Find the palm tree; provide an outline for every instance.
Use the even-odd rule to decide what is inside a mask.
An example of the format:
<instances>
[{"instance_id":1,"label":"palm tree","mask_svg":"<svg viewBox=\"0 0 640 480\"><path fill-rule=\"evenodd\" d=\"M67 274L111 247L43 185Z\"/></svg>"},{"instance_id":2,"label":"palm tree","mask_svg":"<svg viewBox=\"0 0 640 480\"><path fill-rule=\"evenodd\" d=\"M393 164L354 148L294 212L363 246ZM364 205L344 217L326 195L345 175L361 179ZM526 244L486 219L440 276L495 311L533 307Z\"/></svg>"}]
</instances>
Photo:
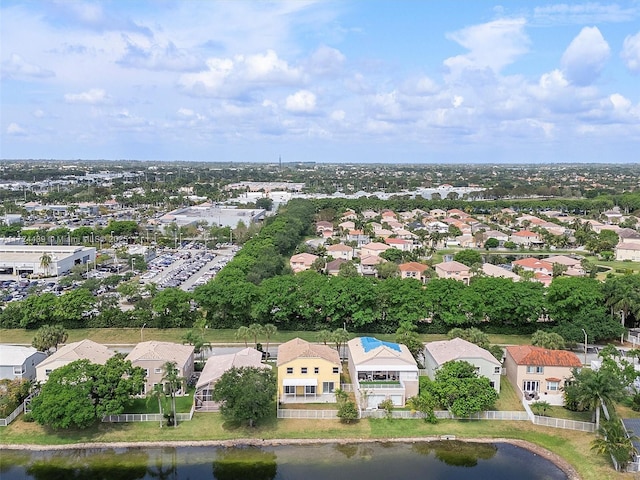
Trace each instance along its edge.
<instances>
[{"instance_id":1,"label":"palm tree","mask_svg":"<svg viewBox=\"0 0 640 480\"><path fill-rule=\"evenodd\" d=\"M600 454L606 454L612 457L617 464L615 469L624 471L627 463L631 460L633 455L638 453L632 442L640 440L640 439L631 432L627 430L621 420L614 417L610 421L604 422L602 426L598 429L599 436L591 442L591 449Z\"/></svg>"},{"instance_id":2,"label":"palm tree","mask_svg":"<svg viewBox=\"0 0 640 480\"><path fill-rule=\"evenodd\" d=\"M350 335L345 328L339 328L334 331L332 335L332 340L336 343L336 348L341 358L345 356L341 353L341 346L345 344L350 338Z\"/></svg>"},{"instance_id":3,"label":"palm tree","mask_svg":"<svg viewBox=\"0 0 640 480\"><path fill-rule=\"evenodd\" d=\"M317 332L316 336L319 341L323 342L324 345L327 345L327 342L329 342L333 340L333 334L330 330L324 329Z\"/></svg>"},{"instance_id":4,"label":"palm tree","mask_svg":"<svg viewBox=\"0 0 640 480\"><path fill-rule=\"evenodd\" d=\"M162 428L163 410L162 406L162 402L165 397L165 392L164 392L162 384L155 384L152 390L148 394L147 404L148 402L155 400L158 402L158 406L160 417L160 428Z\"/></svg>"},{"instance_id":5,"label":"palm tree","mask_svg":"<svg viewBox=\"0 0 640 480\"><path fill-rule=\"evenodd\" d=\"M175 362L166 362L163 367L165 374L162 378L165 387L168 387L171 400L174 428L177 427L176 402L175 398L177 390L183 385L183 378L179 376L179 372Z\"/></svg>"},{"instance_id":6,"label":"palm tree","mask_svg":"<svg viewBox=\"0 0 640 480\"><path fill-rule=\"evenodd\" d=\"M277 327L275 325L271 324L265 324L262 328L264 336L265 336L266 340L266 350L267 354L266 357L268 360L269 356L269 343L270 339L274 336L277 331Z\"/></svg>"},{"instance_id":7,"label":"palm tree","mask_svg":"<svg viewBox=\"0 0 640 480\"><path fill-rule=\"evenodd\" d=\"M235 339L238 340L243 340L245 344L245 347L248 347L247 342L247 340L250 336L250 331L248 327L244 326L240 326L235 333Z\"/></svg>"},{"instance_id":8,"label":"palm tree","mask_svg":"<svg viewBox=\"0 0 640 480\"><path fill-rule=\"evenodd\" d=\"M45 252L40 256L40 266L45 272L45 276L49 276L49 269L51 265L52 261L52 257L49 253Z\"/></svg>"},{"instance_id":9,"label":"palm tree","mask_svg":"<svg viewBox=\"0 0 640 480\"><path fill-rule=\"evenodd\" d=\"M263 326L257 323L251 323L248 328L249 334L253 337L256 348L257 348L258 344L258 336L262 334L263 334Z\"/></svg>"},{"instance_id":10,"label":"palm tree","mask_svg":"<svg viewBox=\"0 0 640 480\"><path fill-rule=\"evenodd\" d=\"M618 380L604 369L596 371L584 369L578 373L574 371L574 377L576 381L577 389L576 401L582 408L586 408L594 411L595 423L596 430L600 425L600 410L603 404L610 409L614 409L614 402L621 397L623 391Z\"/></svg>"}]
</instances>

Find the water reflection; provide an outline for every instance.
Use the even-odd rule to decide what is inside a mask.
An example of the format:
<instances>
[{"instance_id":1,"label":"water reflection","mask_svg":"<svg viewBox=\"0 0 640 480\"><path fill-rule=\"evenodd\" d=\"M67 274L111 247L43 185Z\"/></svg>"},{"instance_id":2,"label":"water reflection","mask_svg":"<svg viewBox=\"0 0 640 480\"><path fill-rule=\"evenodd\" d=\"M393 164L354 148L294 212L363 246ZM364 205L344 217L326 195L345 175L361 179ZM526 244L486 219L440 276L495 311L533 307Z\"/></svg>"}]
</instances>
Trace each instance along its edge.
<instances>
[{"instance_id":1,"label":"water reflection","mask_svg":"<svg viewBox=\"0 0 640 480\"><path fill-rule=\"evenodd\" d=\"M457 441L448 441L443 441L415 444L412 450L423 455L429 455L433 452L436 458L447 465L459 467L474 467L478 465L478 460L488 460L494 457L498 451L498 447L494 444L478 443L472 443Z\"/></svg>"},{"instance_id":2,"label":"water reflection","mask_svg":"<svg viewBox=\"0 0 640 480\"><path fill-rule=\"evenodd\" d=\"M213 477L217 480L272 480L276 478L277 472L277 455L273 452L265 451L256 447L246 447L242 448L225 448L216 450L216 459L213 463Z\"/></svg>"}]
</instances>

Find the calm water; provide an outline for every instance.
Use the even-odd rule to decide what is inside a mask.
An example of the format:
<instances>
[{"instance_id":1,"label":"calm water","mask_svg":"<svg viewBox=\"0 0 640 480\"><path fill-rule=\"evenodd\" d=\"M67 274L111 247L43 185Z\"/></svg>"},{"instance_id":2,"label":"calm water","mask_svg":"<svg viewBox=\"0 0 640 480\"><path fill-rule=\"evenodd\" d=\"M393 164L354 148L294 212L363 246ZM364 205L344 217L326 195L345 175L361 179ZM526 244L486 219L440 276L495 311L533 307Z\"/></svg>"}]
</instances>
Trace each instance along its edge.
<instances>
[{"instance_id":1,"label":"calm water","mask_svg":"<svg viewBox=\"0 0 640 480\"><path fill-rule=\"evenodd\" d=\"M28 479L51 480L122 480L145 479L198 480L202 479L231 480L325 480L356 480L363 478L370 480L410 479L433 480L483 479L498 480L566 480L566 475L552 463L526 450L505 443L477 444L450 441L412 444L394 443L356 444L340 445L336 444L296 446L221 448L205 447L142 449L137 448L38 452L31 453L4 451L0 454L0 479L5 480Z\"/></svg>"}]
</instances>

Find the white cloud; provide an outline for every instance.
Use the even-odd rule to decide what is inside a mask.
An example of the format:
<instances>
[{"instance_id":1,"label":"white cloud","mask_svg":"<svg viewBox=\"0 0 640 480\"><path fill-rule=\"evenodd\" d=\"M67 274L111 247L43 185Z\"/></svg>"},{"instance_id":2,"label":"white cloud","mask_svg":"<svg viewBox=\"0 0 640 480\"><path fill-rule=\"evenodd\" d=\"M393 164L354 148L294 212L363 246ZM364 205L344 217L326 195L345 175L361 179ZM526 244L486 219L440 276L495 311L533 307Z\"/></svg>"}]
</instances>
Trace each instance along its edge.
<instances>
[{"instance_id":1,"label":"white cloud","mask_svg":"<svg viewBox=\"0 0 640 480\"><path fill-rule=\"evenodd\" d=\"M186 92L203 96L220 96L237 94L259 86L270 85L289 85L299 83L303 77L300 69L289 66L287 62L279 58L274 51L270 50L263 54L258 54L246 56L238 55L231 58L211 58L206 61L208 70L202 72L183 74L177 82Z\"/></svg>"},{"instance_id":2,"label":"white cloud","mask_svg":"<svg viewBox=\"0 0 640 480\"><path fill-rule=\"evenodd\" d=\"M624 41L621 56L626 66L631 72L640 73L640 31L634 35L627 36Z\"/></svg>"},{"instance_id":3,"label":"white cloud","mask_svg":"<svg viewBox=\"0 0 640 480\"><path fill-rule=\"evenodd\" d=\"M341 122L345 120L346 116L346 112L343 110L336 110L331 113L330 118L335 121Z\"/></svg>"},{"instance_id":4,"label":"white cloud","mask_svg":"<svg viewBox=\"0 0 640 480\"><path fill-rule=\"evenodd\" d=\"M591 24L609 22L622 22L633 21L638 15L637 9L633 8L624 8L619 5L613 3L609 4L600 4L596 2L581 3L568 4L564 3L547 5L540 7L535 7L533 11L533 19L535 23L550 24Z\"/></svg>"},{"instance_id":5,"label":"white cloud","mask_svg":"<svg viewBox=\"0 0 640 480\"><path fill-rule=\"evenodd\" d=\"M307 68L311 73L319 75L330 75L339 72L343 66L347 58L338 50L324 45L318 48L310 57Z\"/></svg>"},{"instance_id":6,"label":"white cloud","mask_svg":"<svg viewBox=\"0 0 640 480\"><path fill-rule=\"evenodd\" d=\"M0 69L2 77L23 79L26 78L49 78L55 76L54 72L51 71L34 64L26 62L20 55L13 53L8 60L3 61Z\"/></svg>"},{"instance_id":7,"label":"white cloud","mask_svg":"<svg viewBox=\"0 0 640 480\"><path fill-rule=\"evenodd\" d=\"M64 98L67 103L92 104L100 104L108 102L108 97L105 90L96 88L95 89L91 89L85 92L74 94L65 94Z\"/></svg>"},{"instance_id":8,"label":"white cloud","mask_svg":"<svg viewBox=\"0 0 640 480\"><path fill-rule=\"evenodd\" d=\"M561 65L567 79L577 85L589 85L599 76L609 58L610 53L610 49L608 44L597 27L584 27L581 31L572 41L562 56Z\"/></svg>"},{"instance_id":9,"label":"white cloud","mask_svg":"<svg viewBox=\"0 0 640 480\"><path fill-rule=\"evenodd\" d=\"M465 98L459 95L454 95L451 102L455 109L456 108L460 107L463 103Z\"/></svg>"},{"instance_id":10,"label":"white cloud","mask_svg":"<svg viewBox=\"0 0 640 480\"><path fill-rule=\"evenodd\" d=\"M134 42L129 36L123 36L126 46L126 52L116 63L126 67L160 71L164 70L169 71L191 71L201 66L202 62L197 56L184 49L178 48L174 43L170 41L165 45L160 45L145 38L140 39L144 44Z\"/></svg>"},{"instance_id":11,"label":"white cloud","mask_svg":"<svg viewBox=\"0 0 640 480\"><path fill-rule=\"evenodd\" d=\"M47 115L46 114L42 109L36 109L36 110L32 112L32 115L37 118L43 118Z\"/></svg>"},{"instance_id":12,"label":"white cloud","mask_svg":"<svg viewBox=\"0 0 640 480\"><path fill-rule=\"evenodd\" d=\"M7 130L6 129L7 134L14 136L23 136L27 134L27 131L22 127L18 124L13 122L8 125Z\"/></svg>"},{"instance_id":13,"label":"white cloud","mask_svg":"<svg viewBox=\"0 0 640 480\"><path fill-rule=\"evenodd\" d=\"M500 71L503 67L512 63L520 56L528 51L529 39L524 31L525 19L504 19L470 27L448 34L447 37L470 51L466 54L448 58L443 62L454 75L467 68L488 68L496 72Z\"/></svg>"},{"instance_id":14,"label":"white cloud","mask_svg":"<svg viewBox=\"0 0 640 480\"><path fill-rule=\"evenodd\" d=\"M286 98L285 108L292 113L310 113L314 111L316 107L316 98L315 94L307 90L301 90Z\"/></svg>"}]
</instances>

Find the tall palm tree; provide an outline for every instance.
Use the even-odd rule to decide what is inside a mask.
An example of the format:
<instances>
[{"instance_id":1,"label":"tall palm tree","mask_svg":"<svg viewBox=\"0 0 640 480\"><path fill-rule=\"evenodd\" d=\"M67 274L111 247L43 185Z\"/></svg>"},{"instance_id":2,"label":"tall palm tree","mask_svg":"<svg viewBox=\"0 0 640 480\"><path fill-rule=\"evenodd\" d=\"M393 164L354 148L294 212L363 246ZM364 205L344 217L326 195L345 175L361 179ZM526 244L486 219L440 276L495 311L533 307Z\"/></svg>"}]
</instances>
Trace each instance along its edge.
<instances>
[{"instance_id":1,"label":"tall palm tree","mask_svg":"<svg viewBox=\"0 0 640 480\"><path fill-rule=\"evenodd\" d=\"M240 326L236 331L234 336L236 340L243 340L245 344L245 347L248 347L247 340L250 336L250 332L248 327L244 326Z\"/></svg>"},{"instance_id":2,"label":"tall palm tree","mask_svg":"<svg viewBox=\"0 0 640 480\"><path fill-rule=\"evenodd\" d=\"M251 323L248 328L249 334L253 337L254 343L257 349L258 343L258 336L262 334L263 334L263 326L257 323Z\"/></svg>"},{"instance_id":3,"label":"tall palm tree","mask_svg":"<svg viewBox=\"0 0 640 480\"><path fill-rule=\"evenodd\" d=\"M183 378L179 376L179 372L176 363L169 361L164 364L163 367L165 374L162 378L164 385L168 388L171 399L172 412L173 416L173 422L174 428L177 427L176 402L176 394L178 390L183 384Z\"/></svg>"},{"instance_id":4,"label":"tall palm tree","mask_svg":"<svg viewBox=\"0 0 640 480\"><path fill-rule=\"evenodd\" d=\"M160 428L162 428L163 418L163 411L162 402L165 397L165 393L163 389L163 384L155 384L152 390L148 394L147 403L156 400L158 403L158 408L160 416Z\"/></svg>"},{"instance_id":5,"label":"tall palm tree","mask_svg":"<svg viewBox=\"0 0 640 480\"><path fill-rule=\"evenodd\" d=\"M330 330L324 329L317 332L316 336L319 341L323 342L324 345L327 345L327 343L333 340L333 334Z\"/></svg>"},{"instance_id":6,"label":"tall palm tree","mask_svg":"<svg viewBox=\"0 0 640 480\"><path fill-rule=\"evenodd\" d=\"M275 325L271 324L265 324L262 328L266 341L266 350L267 354L266 358L269 358L269 347L270 339L274 336L277 331L277 327Z\"/></svg>"},{"instance_id":7,"label":"tall palm tree","mask_svg":"<svg viewBox=\"0 0 640 480\"><path fill-rule=\"evenodd\" d=\"M336 343L336 348L341 358L345 357L341 351L341 347L350 339L350 335L346 329L342 328L339 328L334 331L332 335L332 340Z\"/></svg>"},{"instance_id":8,"label":"tall palm tree","mask_svg":"<svg viewBox=\"0 0 640 480\"><path fill-rule=\"evenodd\" d=\"M614 402L621 398L623 390L618 380L604 369L596 371L584 369L578 373L574 371L574 377L577 383L577 389L576 402L582 407L594 411L595 426L597 430L600 425L600 410L603 404L607 406L611 411L614 407Z\"/></svg>"},{"instance_id":9,"label":"tall palm tree","mask_svg":"<svg viewBox=\"0 0 640 480\"><path fill-rule=\"evenodd\" d=\"M49 276L49 269L52 263L52 257L50 253L44 252L40 257L40 266L45 272L45 276Z\"/></svg>"}]
</instances>

